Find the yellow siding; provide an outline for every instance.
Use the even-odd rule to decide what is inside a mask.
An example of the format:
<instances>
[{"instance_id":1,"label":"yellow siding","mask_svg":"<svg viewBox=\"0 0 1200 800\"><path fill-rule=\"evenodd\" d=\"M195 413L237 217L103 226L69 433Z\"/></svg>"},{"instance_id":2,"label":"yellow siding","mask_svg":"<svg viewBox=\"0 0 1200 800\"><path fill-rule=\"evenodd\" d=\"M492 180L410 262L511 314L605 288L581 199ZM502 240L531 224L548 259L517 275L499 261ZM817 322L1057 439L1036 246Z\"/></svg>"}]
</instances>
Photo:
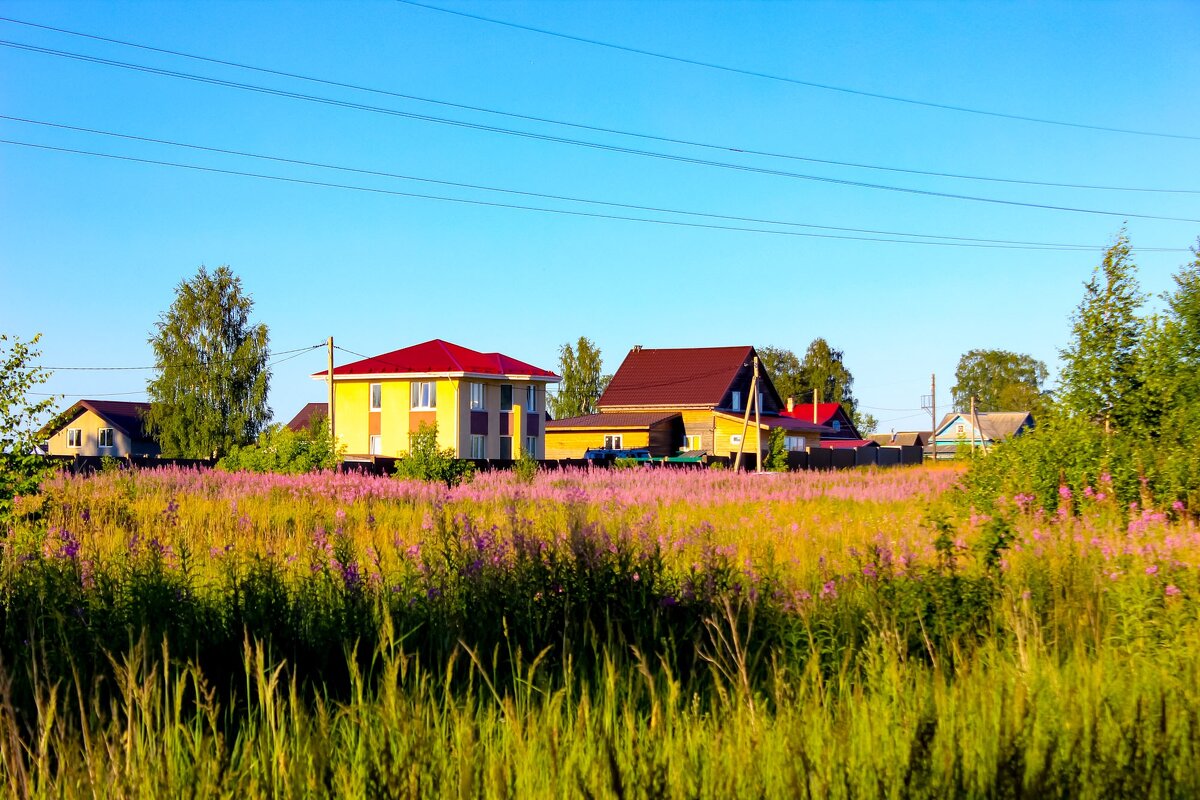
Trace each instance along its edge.
<instances>
[{"instance_id":1,"label":"yellow siding","mask_svg":"<svg viewBox=\"0 0 1200 800\"><path fill-rule=\"evenodd\" d=\"M381 381L381 455L395 457L407 453L409 446L409 426L410 396L409 382L400 380Z\"/></svg>"},{"instance_id":2,"label":"yellow siding","mask_svg":"<svg viewBox=\"0 0 1200 800\"><path fill-rule=\"evenodd\" d=\"M742 434L743 421L730 419L718 416L714 418L716 423L715 442L713 454L722 456L735 455L739 446L731 442L731 437ZM753 417L752 415L746 430L742 448L743 453L754 453L756 444L756 437ZM764 451L768 446L769 434L767 430L761 430L761 446Z\"/></svg>"},{"instance_id":3,"label":"yellow siding","mask_svg":"<svg viewBox=\"0 0 1200 800\"><path fill-rule=\"evenodd\" d=\"M587 449L604 447L605 435L621 435L623 448L649 447L649 431L622 431L598 429L583 431L556 431L550 428L545 435L545 459L569 459L582 458Z\"/></svg>"},{"instance_id":4,"label":"yellow siding","mask_svg":"<svg viewBox=\"0 0 1200 800\"><path fill-rule=\"evenodd\" d=\"M118 430L113 428L113 447L99 448L98 443L99 429L113 427L111 424L90 410L86 410L75 419L65 425L51 436L47 443L49 455L85 455L89 456L102 455L124 456L130 453L130 438ZM77 429L81 430L81 447L67 447L67 429Z\"/></svg>"},{"instance_id":5,"label":"yellow siding","mask_svg":"<svg viewBox=\"0 0 1200 800\"><path fill-rule=\"evenodd\" d=\"M339 443L345 446L348 455L361 455L369 453L369 385L370 381L345 381L337 380L335 384L335 404L334 413L335 430Z\"/></svg>"},{"instance_id":6,"label":"yellow siding","mask_svg":"<svg viewBox=\"0 0 1200 800\"><path fill-rule=\"evenodd\" d=\"M436 380L438 443L439 449L453 449L458 455L459 449L458 435L461 431L461 425L458 415L459 406L456 402L460 380Z\"/></svg>"}]
</instances>

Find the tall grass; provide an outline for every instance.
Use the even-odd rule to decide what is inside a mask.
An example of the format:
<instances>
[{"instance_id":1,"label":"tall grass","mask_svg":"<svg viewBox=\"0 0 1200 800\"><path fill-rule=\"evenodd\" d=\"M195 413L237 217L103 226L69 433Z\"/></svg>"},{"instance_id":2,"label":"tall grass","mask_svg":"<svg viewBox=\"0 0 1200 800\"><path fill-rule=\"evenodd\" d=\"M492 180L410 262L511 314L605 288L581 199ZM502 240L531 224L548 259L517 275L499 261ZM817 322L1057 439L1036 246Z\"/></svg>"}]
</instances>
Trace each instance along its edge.
<instances>
[{"instance_id":1,"label":"tall grass","mask_svg":"<svg viewBox=\"0 0 1200 800\"><path fill-rule=\"evenodd\" d=\"M1200 531L1176 509L1118 507L1101 485L1046 514L1023 496L1006 498L992 517L958 515L942 498L959 473L937 468L766 477L645 472L538 474L530 484L491 474L454 489L352 476L278 477L169 470L57 479L28 499L0 551L0 780L12 796L187 796L998 797L1188 797L1200 792Z\"/></svg>"}]
</instances>

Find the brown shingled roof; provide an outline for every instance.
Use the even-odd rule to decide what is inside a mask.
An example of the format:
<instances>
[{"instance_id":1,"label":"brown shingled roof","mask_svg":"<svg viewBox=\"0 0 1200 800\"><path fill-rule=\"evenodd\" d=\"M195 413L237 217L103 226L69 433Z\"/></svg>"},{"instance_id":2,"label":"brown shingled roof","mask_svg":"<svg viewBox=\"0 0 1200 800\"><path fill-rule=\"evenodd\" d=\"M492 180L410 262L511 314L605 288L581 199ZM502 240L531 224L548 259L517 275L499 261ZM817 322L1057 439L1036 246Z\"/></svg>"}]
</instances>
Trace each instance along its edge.
<instances>
[{"instance_id":1,"label":"brown shingled roof","mask_svg":"<svg viewBox=\"0 0 1200 800\"><path fill-rule=\"evenodd\" d=\"M751 360L754 350L749 346L730 347L653 349L636 347L629 352L597 403L598 407L638 407L655 406L678 407L697 406L714 407L719 406L741 368Z\"/></svg>"},{"instance_id":2,"label":"brown shingled roof","mask_svg":"<svg viewBox=\"0 0 1200 800\"><path fill-rule=\"evenodd\" d=\"M323 402L310 402L303 407L295 416L292 420L288 422L286 427L293 431L299 432L307 430L310 426L314 417L320 416L323 417L328 417L328 404Z\"/></svg>"}]
</instances>

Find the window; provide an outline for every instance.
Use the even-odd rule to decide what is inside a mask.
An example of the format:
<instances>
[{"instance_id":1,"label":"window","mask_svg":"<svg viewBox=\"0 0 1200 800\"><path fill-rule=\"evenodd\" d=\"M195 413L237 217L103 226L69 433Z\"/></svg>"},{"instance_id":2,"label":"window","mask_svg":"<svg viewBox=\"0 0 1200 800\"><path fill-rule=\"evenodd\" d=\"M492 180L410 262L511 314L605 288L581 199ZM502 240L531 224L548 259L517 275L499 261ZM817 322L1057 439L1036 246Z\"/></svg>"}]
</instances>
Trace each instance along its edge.
<instances>
[{"instance_id":1,"label":"window","mask_svg":"<svg viewBox=\"0 0 1200 800\"><path fill-rule=\"evenodd\" d=\"M533 413L537 411L536 402L536 388L532 385L526 386L526 393L525 408L527 412Z\"/></svg>"},{"instance_id":2,"label":"window","mask_svg":"<svg viewBox=\"0 0 1200 800\"><path fill-rule=\"evenodd\" d=\"M513 406L513 386L510 384L502 384L500 388L500 411L511 411Z\"/></svg>"},{"instance_id":3,"label":"window","mask_svg":"<svg viewBox=\"0 0 1200 800\"><path fill-rule=\"evenodd\" d=\"M486 408L485 403L485 384L479 383L470 383L470 410L483 410Z\"/></svg>"},{"instance_id":4,"label":"window","mask_svg":"<svg viewBox=\"0 0 1200 800\"><path fill-rule=\"evenodd\" d=\"M957 432L958 436L965 436L965 426L962 424L957 424Z\"/></svg>"},{"instance_id":5,"label":"window","mask_svg":"<svg viewBox=\"0 0 1200 800\"><path fill-rule=\"evenodd\" d=\"M730 446L735 447L741 445L743 441L743 436L740 434L734 434L730 436Z\"/></svg>"},{"instance_id":6,"label":"window","mask_svg":"<svg viewBox=\"0 0 1200 800\"><path fill-rule=\"evenodd\" d=\"M500 452L499 459L510 460L512 459L512 444L513 440L511 436L499 436Z\"/></svg>"},{"instance_id":7,"label":"window","mask_svg":"<svg viewBox=\"0 0 1200 800\"><path fill-rule=\"evenodd\" d=\"M733 391L731 394L731 409L734 411L741 411L741 391Z\"/></svg>"},{"instance_id":8,"label":"window","mask_svg":"<svg viewBox=\"0 0 1200 800\"><path fill-rule=\"evenodd\" d=\"M436 406L436 383L433 381L424 381L422 382L412 382L410 389L411 408L416 409L434 409Z\"/></svg>"},{"instance_id":9,"label":"window","mask_svg":"<svg viewBox=\"0 0 1200 800\"><path fill-rule=\"evenodd\" d=\"M69 428L67 431L67 446L73 448L78 448L82 446L82 430L78 428Z\"/></svg>"},{"instance_id":10,"label":"window","mask_svg":"<svg viewBox=\"0 0 1200 800\"><path fill-rule=\"evenodd\" d=\"M606 435L604 441L604 449L608 449L617 450L622 449L622 435Z\"/></svg>"},{"instance_id":11,"label":"window","mask_svg":"<svg viewBox=\"0 0 1200 800\"><path fill-rule=\"evenodd\" d=\"M537 452L537 436L527 436L525 442L525 452L529 457L536 458Z\"/></svg>"},{"instance_id":12,"label":"window","mask_svg":"<svg viewBox=\"0 0 1200 800\"><path fill-rule=\"evenodd\" d=\"M369 435L369 455L382 455L381 439L381 435Z\"/></svg>"},{"instance_id":13,"label":"window","mask_svg":"<svg viewBox=\"0 0 1200 800\"><path fill-rule=\"evenodd\" d=\"M471 459L486 459L486 436L482 435L472 435L470 440L471 442ZM474 384L480 386L480 384Z\"/></svg>"},{"instance_id":14,"label":"window","mask_svg":"<svg viewBox=\"0 0 1200 800\"><path fill-rule=\"evenodd\" d=\"M806 443L805 437L795 436L785 436L785 449L789 451L804 451Z\"/></svg>"},{"instance_id":15,"label":"window","mask_svg":"<svg viewBox=\"0 0 1200 800\"><path fill-rule=\"evenodd\" d=\"M98 446L102 448L109 448L113 447L113 438L114 440L113 428L108 427L98 429Z\"/></svg>"},{"instance_id":16,"label":"window","mask_svg":"<svg viewBox=\"0 0 1200 800\"><path fill-rule=\"evenodd\" d=\"M836 432L840 432L842 427L840 421L834 418L831 423L831 428Z\"/></svg>"},{"instance_id":17,"label":"window","mask_svg":"<svg viewBox=\"0 0 1200 800\"><path fill-rule=\"evenodd\" d=\"M381 384L377 383L373 383L369 385L370 409L372 411L379 411L381 408Z\"/></svg>"},{"instance_id":18,"label":"window","mask_svg":"<svg viewBox=\"0 0 1200 800\"><path fill-rule=\"evenodd\" d=\"M682 451L692 451L701 449L701 435L685 435L683 439Z\"/></svg>"},{"instance_id":19,"label":"window","mask_svg":"<svg viewBox=\"0 0 1200 800\"><path fill-rule=\"evenodd\" d=\"M762 407L763 409L764 396L762 392L757 392L757 409L761 411Z\"/></svg>"}]
</instances>

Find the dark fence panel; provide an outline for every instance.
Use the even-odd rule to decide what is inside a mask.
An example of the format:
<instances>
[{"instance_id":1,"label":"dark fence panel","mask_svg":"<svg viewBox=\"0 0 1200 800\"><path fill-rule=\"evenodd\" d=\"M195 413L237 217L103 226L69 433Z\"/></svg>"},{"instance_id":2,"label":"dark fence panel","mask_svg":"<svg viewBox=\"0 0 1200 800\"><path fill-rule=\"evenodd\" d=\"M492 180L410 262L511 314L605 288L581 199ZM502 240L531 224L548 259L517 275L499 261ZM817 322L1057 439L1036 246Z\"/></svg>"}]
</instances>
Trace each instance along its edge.
<instances>
[{"instance_id":1,"label":"dark fence panel","mask_svg":"<svg viewBox=\"0 0 1200 800\"><path fill-rule=\"evenodd\" d=\"M881 466L894 466L901 464L901 453L899 447L878 447L877 463Z\"/></svg>"},{"instance_id":2,"label":"dark fence panel","mask_svg":"<svg viewBox=\"0 0 1200 800\"><path fill-rule=\"evenodd\" d=\"M813 448L808 451L808 469L833 469L833 450L822 448Z\"/></svg>"},{"instance_id":3,"label":"dark fence panel","mask_svg":"<svg viewBox=\"0 0 1200 800\"><path fill-rule=\"evenodd\" d=\"M831 449L832 466L836 469L844 469L853 468L856 464L856 454L853 449Z\"/></svg>"},{"instance_id":4,"label":"dark fence panel","mask_svg":"<svg viewBox=\"0 0 1200 800\"><path fill-rule=\"evenodd\" d=\"M855 455L854 466L871 466L879 463L878 451L879 447L869 446L864 447L852 448Z\"/></svg>"}]
</instances>

